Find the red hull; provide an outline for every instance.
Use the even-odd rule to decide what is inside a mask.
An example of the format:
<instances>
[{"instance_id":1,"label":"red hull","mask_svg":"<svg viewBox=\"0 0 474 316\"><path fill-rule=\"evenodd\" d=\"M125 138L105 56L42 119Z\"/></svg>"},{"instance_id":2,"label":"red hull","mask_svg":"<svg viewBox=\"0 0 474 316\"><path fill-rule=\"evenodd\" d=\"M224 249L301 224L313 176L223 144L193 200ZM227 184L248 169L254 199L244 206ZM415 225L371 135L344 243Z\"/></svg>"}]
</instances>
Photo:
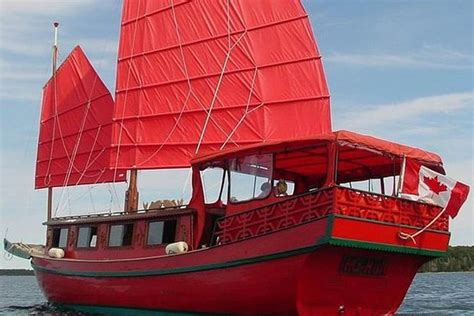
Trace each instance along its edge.
<instances>
[{"instance_id":1,"label":"red hull","mask_svg":"<svg viewBox=\"0 0 474 316\"><path fill-rule=\"evenodd\" d=\"M395 312L401 303L408 288L417 270L424 260L413 256L377 253L370 251L343 248L327 247L311 253L258 263L226 268L181 274L127 278L90 278L66 276L37 272L37 278L49 301L65 304L107 306L175 311L256 315L273 314L290 315L337 314L340 306L344 308L346 315L377 315ZM343 255L374 256L384 259L388 264L386 276L378 277L339 274L339 263Z\"/></svg>"},{"instance_id":2,"label":"red hull","mask_svg":"<svg viewBox=\"0 0 474 316\"><path fill-rule=\"evenodd\" d=\"M406 254L374 250L385 247L387 251L396 249L376 231L382 227L389 231L399 227L352 218L327 216L319 220L255 238L178 255L116 260L95 260L57 259L35 257L32 262L40 285L48 300L59 304L106 306L171 311L257 315L270 314L293 315L336 314L343 309L345 315L365 315L394 313L400 304L417 270L430 257L415 254L435 240L438 245L447 244L449 235L431 231L419 249L397 246L399 251ZM352 224L358 232L364 224L366 232L374 230L375 234L365 234L365 238L376 238L377 244L370 240L353 240L337 238L338 228L342 223L346 228L345 232L351 232ZM368 249L333 246L345 243Z\"/></svg>"}]
</instances>

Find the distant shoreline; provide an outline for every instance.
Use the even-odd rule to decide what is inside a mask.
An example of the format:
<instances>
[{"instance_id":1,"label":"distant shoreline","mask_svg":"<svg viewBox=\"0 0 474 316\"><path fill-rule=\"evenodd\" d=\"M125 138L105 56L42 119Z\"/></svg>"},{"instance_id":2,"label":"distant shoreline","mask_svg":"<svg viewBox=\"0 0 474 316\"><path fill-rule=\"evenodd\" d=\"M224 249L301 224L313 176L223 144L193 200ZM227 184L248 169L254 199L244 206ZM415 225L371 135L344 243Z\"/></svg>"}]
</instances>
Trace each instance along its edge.
<instances>
[{"instance_id":1,"label":"distant shoreline","mask_svg":"<svg viewBox=\"0 0 474 316\"><path fill-rule=\"evenodd\" d=\"M30 269L0 269L0 276L33 276L34 274L34 270Z\"/></svg>"}]
</instances>

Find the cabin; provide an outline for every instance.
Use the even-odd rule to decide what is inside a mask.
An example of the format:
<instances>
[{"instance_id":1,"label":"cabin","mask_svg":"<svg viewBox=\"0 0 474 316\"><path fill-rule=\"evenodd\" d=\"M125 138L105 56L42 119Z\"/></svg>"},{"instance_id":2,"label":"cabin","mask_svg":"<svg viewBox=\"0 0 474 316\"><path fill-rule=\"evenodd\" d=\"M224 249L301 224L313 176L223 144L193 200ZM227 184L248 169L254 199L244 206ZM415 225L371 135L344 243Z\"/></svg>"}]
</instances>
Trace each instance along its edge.
<instances>
[{"instance_id":1,"label":"cabin","mask_svg":"<svg viewBox=\"0 0 474 316\"><path fill-rule=\"evenodd\" d=\"M53 218L47 222L47 248L61 248L65 250L65 258L82 259L110 259L131 258L166 255L166 245L183 240L189 245L189 250L213 248L277 232L336 214L342 218L354 218L414 228L426 225L440 210L437 206L399 198L400 176L406 158L414 159L438 172L444 173L441 160L437 155L418 149L346 131L339 131L310 138L297 140L277 141L226 150L197 157L191 161L193 194L189 204L185 206L163 207L127 212ZM443 231L448 231L448 218L445 214L430 228Z\"/></svg>"}]
</instances>

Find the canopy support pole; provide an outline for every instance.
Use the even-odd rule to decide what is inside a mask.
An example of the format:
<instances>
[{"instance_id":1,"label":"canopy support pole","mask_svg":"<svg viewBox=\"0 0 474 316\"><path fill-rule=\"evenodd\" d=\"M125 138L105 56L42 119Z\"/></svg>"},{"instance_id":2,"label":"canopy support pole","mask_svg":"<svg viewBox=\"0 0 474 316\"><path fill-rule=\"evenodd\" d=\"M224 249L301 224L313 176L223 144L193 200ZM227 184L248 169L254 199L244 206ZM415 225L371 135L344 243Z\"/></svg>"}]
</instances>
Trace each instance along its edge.
<instances>
[{"instance_id":1,"label":"canopy support pole","mask_svg":"<svg viewBox=\"0 0 474 316\"><path fill-rule=\"evenodd\" d=\"M127 213L132 213L137 212L138 208L138 199L139 195L137 187L137 170L130 170L130 176L129 187L125 195L125 207L124 211Z\"/></svg>"}]
</instances>

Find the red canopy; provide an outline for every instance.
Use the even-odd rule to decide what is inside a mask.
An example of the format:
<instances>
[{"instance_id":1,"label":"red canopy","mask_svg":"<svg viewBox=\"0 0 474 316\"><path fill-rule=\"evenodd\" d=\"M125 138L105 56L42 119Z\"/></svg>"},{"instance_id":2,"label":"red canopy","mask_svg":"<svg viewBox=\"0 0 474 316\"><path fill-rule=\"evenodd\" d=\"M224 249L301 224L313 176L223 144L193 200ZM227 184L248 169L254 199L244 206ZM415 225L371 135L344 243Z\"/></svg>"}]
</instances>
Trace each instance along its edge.
<instances>
[{"instance_id":1,"label":"red canopy","mask_svg":"<svg viewBox=\"0 0 474 316\"><path fill-rule=\"evenodd\" d=\"M36 167L35 188L41 188L118 181L124 181L126 176L123 172L115 174L114 170L109 170L112 114L114 102L108 90L91 65L81 48L77 46L66 59L56 73L44 87Z\"/></svg>"},{"instance_id":2,"label":"red canopy","mask_svg":"<svg viewBox=\"0 0 474 316\"><path fill-rule=\"evenodd\" d=\"M307 163L299 165L298 173L304 174L325 173L328 162L320 157L327 154L324 144L334 143L338 145L339 171L350 173L361 167L372 167L372 176L386 174L394 164L397 169L403 157L411 158L440 172L444 173L441 157L436 154L416 148L348 131L342 130L297 140L270 142L263 144L247 146L236 149L231 149L217 153L199 156L192 161L192 165L201 165L231 158L264 153L281 153L281 160L277 161L277 165L281 168L290 168L299 157ZM307 157L292 153L306 149ZM309 163L308 159L314 159L314 162Z\"/></svg>"},{"instance_id":3,"label":"red canopy","mask_svg":"<svg viewBox=\"0 0 474 316\"><path fill-rule=\"evenodd\" d=\"M186 167L197 153L207 153L267 141L294 139L330 132L331 128L328 90L320 57L307 15L299 1L289 0L238 0L228 1L180 0L144 1L124 0L117 75L116 106L114 113L114 121L112 167L132 169Z\"/></svg>"}]
</instances>

